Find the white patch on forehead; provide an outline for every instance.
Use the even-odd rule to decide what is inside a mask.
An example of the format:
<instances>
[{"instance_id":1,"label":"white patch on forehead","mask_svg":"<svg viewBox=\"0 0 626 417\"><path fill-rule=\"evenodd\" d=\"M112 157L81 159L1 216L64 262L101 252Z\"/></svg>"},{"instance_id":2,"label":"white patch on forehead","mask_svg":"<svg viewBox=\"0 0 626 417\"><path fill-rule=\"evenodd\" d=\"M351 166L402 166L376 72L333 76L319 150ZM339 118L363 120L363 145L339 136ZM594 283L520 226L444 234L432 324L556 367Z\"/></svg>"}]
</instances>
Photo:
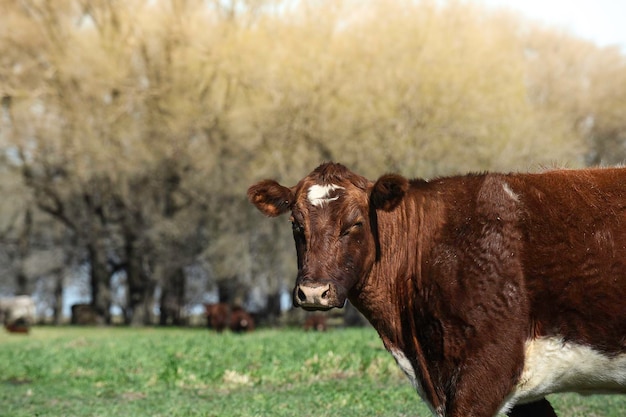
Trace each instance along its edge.
<instances>
[{"instance_id":1,"label":"white patch on forehead","mask_svg":"<svg viewBox=\"0 0 626 417\"><path fill-rule=\"evenodd\" d=\"M433 414L437 416L443 416L443 410L439 409L435 410L433 406L425 395L422 387L420 382L417 378L415 371L411 363L404 353L400 350L396 348L392 348L388 350L392 355L396 361L398 365L409 379L414 388L422 399L428 406Z\"/></svg>"},{"instance_id":2,"label":"white patch on forehead","mask_svg":"<svg viewBox=\"0 0 626 417\"><path fill-rule=\"evenodd\" d=\"M550 393L569 392L576 392L582 394L607 393L626 393L626 354L607 356L587 346L569 342L564 342L561 338L549 337L531 340L526 343L525 361L523 371L519 381L503 406L502 411L506 410L516 403L523 403L535 401Z\"/></svg>"},{"instance_id":3,"label":"white patch on forehead","mask_svg":"<svg viewBox=\"0 0 626 417\"><path fill-rule=\"evenodd\" d=\"M313 185L308 189L307 196L310 203L315 206L321 206L324 204L338 199L338 197L330 198L330 193L335 190L342 189L345 188L334 184L323 185L319 185L315 184L317 185Z\"/></svg>"}]
</instances>

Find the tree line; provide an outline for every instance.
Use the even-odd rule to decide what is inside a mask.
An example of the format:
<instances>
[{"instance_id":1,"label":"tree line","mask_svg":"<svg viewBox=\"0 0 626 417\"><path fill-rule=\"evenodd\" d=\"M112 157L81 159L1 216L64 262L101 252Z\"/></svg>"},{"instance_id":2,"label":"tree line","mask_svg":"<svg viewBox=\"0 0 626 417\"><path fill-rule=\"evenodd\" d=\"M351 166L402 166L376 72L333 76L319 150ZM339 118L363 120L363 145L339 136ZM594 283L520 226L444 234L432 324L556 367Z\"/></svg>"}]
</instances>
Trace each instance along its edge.
<instances>
[{"instance_id":1,"label":"tree line","mask_svg":"<svg viewBox=\"0 0 626 417\"><path fill-rule=\"evenodd\" d=\"M266 318L280 314L280 296L289 290L296 270L289 228L280 222L265 222L245 201L246 186L263 177L293 184L321 162L334 159L371 178L388 171L423 177L487 170L535 170L555 165L579 166L620 163L626 153L626 57L618 47L600 47L562 31L540 25L510 13L462 2L382 0L305 1L107 0L0 0L0 174L3 199L0 203L0 293L34 294L59 322L64 287L80 281L103 322L111 322L111 306L119 307L127 324L152 324L156 304L160 323L181 323L185 306L202 302L210 290L224 302L244 304Z\"/></svg>"}]
</instances>

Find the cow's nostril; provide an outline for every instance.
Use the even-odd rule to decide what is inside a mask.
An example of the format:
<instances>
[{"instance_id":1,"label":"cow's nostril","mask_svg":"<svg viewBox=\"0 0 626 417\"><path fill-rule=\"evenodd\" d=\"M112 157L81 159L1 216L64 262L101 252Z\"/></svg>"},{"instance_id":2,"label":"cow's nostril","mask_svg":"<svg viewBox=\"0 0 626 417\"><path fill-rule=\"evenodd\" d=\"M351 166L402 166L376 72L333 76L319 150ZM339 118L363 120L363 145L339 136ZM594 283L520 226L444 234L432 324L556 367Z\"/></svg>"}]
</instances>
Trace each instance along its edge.
<instances>
[{"instance_id":1,"label":"cow's nostril","mask_svg":"<svg viewBox=\"0 0 626 417\"><path fill-rule=\"evenodd\" d=\"M324 299L328 298L329 293L329 289L325 290L321 295L321 298Z\"/></svg>"},{"instance_id":2,"label":"cow's nostril","mask_svg":"<svg viewBox=\"0 0 626 417\"><path fill-rule=\"evenodd\" d=\"M300 301L304 301L306 300L306 296L300 287L299 289L298 287L297 296L299 300Z\"/></svg>"}]
</instances>

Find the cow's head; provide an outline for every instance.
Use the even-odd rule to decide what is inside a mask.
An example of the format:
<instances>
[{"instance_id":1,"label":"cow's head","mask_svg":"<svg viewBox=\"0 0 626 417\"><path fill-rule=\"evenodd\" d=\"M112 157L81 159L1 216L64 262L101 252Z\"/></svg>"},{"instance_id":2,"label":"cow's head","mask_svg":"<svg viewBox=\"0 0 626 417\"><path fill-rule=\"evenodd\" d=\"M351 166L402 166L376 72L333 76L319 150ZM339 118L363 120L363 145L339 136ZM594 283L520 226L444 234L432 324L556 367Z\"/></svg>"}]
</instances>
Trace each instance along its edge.
<instances>
[{"instance_id":1,"label":"cow's head","mask_svg":"<svg viewBox=\"0 0 626 417\"><path fill-rule=\"evenodd\" d=\"M392 210L399 204L408 188L408 181L399 175L385 175L375 183L355 174L340 164L327 163L320 166L291 189L271 180L264 180L250 187L248 191L248 198L260 211L268 216L275 217L290 211L294 238L297 252L298 274L293 294L294 305L310 310L325 310L335 307L342 307L348 297L359 290L376 260L376 210Z\"/></svg>"}]
</instances>

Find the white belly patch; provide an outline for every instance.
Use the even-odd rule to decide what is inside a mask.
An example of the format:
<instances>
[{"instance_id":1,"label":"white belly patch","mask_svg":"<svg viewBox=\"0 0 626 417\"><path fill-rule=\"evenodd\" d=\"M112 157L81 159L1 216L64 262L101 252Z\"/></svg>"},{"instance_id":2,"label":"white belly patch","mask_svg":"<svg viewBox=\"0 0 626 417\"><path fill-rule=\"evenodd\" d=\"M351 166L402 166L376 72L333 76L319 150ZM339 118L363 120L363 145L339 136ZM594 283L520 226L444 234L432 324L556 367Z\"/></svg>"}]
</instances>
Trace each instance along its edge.
<instances>
[{"instance_id":1,"label":"white belly patch","mask_svg":"<svg viewBox=\"0 0 626 417\"><path fill-rule=\"evenodd\" d=\"M626 393L626 354L614 356L607 356L587 346L563 341L561 338L550 337L531 340L526 343L525 360L522 376L501 410L505 411L516 403L531 402L542 398L550 393L567 392L576 392L582 394L607 393Z\"/></svg>"},{"instance_id":2,"label":"white belly patch","mask_svg":"<svg viewBox=\"0 0 626 417\"><path fill-rule=\"evenodd\" d=\"M417 377L414 369L411 363L404 353L400 349L392 348L388 350L392 355L396 361L399 366L409 379L411 383L419 395L422 399L427 405L433 414L437 416L443 416L444 414L442 409L436 411L433 406L429 401L424 392L420 382Z\"/></svg>"}]
</instances>

